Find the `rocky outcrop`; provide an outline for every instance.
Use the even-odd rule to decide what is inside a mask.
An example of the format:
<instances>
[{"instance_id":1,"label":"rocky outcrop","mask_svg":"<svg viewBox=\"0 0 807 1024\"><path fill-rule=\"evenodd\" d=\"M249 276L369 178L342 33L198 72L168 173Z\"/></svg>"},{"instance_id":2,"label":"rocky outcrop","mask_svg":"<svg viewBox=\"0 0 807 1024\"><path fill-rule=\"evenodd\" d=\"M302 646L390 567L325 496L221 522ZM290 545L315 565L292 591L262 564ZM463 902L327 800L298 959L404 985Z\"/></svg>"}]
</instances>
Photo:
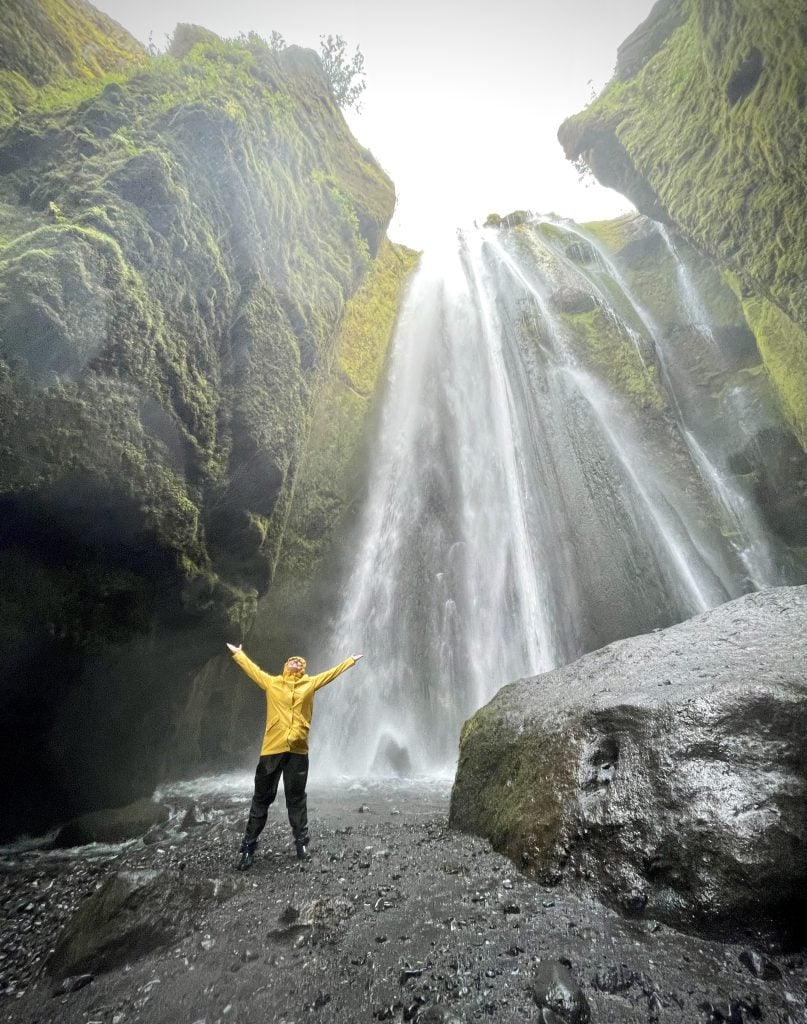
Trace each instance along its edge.
<instances>
[{"instance_id":1,"label":"rocky outcrop","mask_svg":"<svg viewBox=\"0 0 807 1024\"><path fill-rule=\"evenodd\" d=\"M219 879L189 880L181 873L157 870L123 870L114 874L83 902L61 933L47 964L47 971L56 978L87 978L87 972L100 973L136 959L184 934L199 905L211 905L230 896L234 888L232 882Z\"/></svg>"},{"instance_id":2,"label":"rocky outcrop","mask_svg":"<svg viewBox=\"0 0 807 1024\"><path fill-rule=\"evenodd\" d=\"M72 847L95 843L118 843L141 837L151 828L167 821L169 817L169 808L146 797L124 807L102 810L82 815L64 825L57 834L55 841L56 847Z\"/></svg>"},{"instance_id":3,"label":"rocky outcrop","mask_svg":"<svg viewBox=\"0 0 807 1024\"><path fill-rule=\"evenodd\" d=\"M334 371L334 349L347 302L374 266L395 201L391 182L347 130L315 53L291 47L277 54L255 36L237 44L186 31L180 59L168 55L141 62L120 82L51 92L0 137L0 577L4 664L0 753L5 832L46 825L92 807L117 806L147 792L175 760L193 676L224 641L244 635L273 576L289 513L296 475L319 396ZM194 746L196 767L218 748L220 710L206 705ZM27 28L35 32L37 4L30 4ZM360 437L361 409L349 436Z\"/></svg>"},{"instance_id":4,"label":"rocky outcrop","mask_svg":"<svg viewBox=\"0 0 807 1024\"><path fill-rule=\"evenodd\" d=\"M622 192L645 214L674 227L732 274L781 404L803 447L807 447L807 225L805 202L807 190L803 142L807 128L807 81L804 70L804 40L807 36L807 17L802 4L757 4L749 0L730 2L659 0L644 23L620 46L615 77L594 103L562 124L558 135L569 159L588 167L601 182Z\"/></svg>"},{"instance_id":5,"label":"rocky outcrop","mask_svg":"<svg viewBox=\"0 0 807 1024\"><path fill-rule=\"evenodd\" d=\"M485 835L527 872L550 884L575 883L626 914L652 917L689 931L765 926L802 929L807 878L807 763L803 743L807 722L807 587L758 592L660 632L616 642L561 669L504 687L464 728L449 817L454 827Z\"/></svg>"}]
</instances>

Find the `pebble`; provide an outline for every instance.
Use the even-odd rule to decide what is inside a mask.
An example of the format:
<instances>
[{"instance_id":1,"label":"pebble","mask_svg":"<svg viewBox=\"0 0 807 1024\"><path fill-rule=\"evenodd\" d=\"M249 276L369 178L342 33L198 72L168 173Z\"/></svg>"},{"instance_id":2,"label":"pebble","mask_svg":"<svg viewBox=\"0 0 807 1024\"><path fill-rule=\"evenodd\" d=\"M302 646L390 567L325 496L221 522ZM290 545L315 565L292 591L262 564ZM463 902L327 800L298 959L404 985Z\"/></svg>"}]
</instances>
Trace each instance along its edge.
<instances>
[{"instance_id":1,"label":"pebble","mask_svg":"<svg viewBox=\"0 0 807 1024\"><path fill-rule=\"evenodd\" d=\"M86 973L80 975L67 977L57 984L52 991L53 996L68 994L79 990L89 984L94 980L94 975L90 973Z\"/></svg>"},{"instance_id":2,"label":"pebble","mask_svg":"<svg viewBox=\"0 0 807 1024\"><path fill-rule=\"evenodd\" d=\"M782 977L782 972L773 961L754 950L744 950L739 956L739 960L755 977L767 980L774 980Z\"/></svg>"},{"instance_id":3,"label":"pebble","mask_svg":"<svg viewBox=\"0 0 807 1024\"><path fill-rule=\"evenodd\" d=\"M195 968L202 987L215 983L217 996L209 999L206 1024L236 1019L321 1024L373 1018L422 1024L505 1024L518 1020L584 1024L589 1019L575 998L595 991L600 1024L622 1019L669 1024L704 1024L709 1019L727 1024L753 1024L759 1017L743 999L727 999L738 980L759 995L758 1007L782 1006L782 982L768 984L763 971L780 970L766 954L718 943L704 946L667 928L656 938L647 922L626 922L613 913L563 890L513 876L513 866L477 839L447 830L443 814L423 823L423 811L415 809L410 820L370 813L356 826L336 829L341 819L332 813L316 837L322 860L339 865L327 875L299 875L285 831L274 845L270 830L250 876L233 875L235 887L216 903L209 897L211 878L226 884L232 844L219 819L192 829L182 850L183 882L194 915L182 937L154 955L147 970L134 960L131 975L119 968L89 992L104 992L112 1005L91 1011L109 1024L120 1024L147 1018L130 994L145 993L150 970L159 966L163 983L151 1001L182 1024L194 1024L193 1009L173 1005L176 980ZM42 963L49 942L81 900L114 870L152 868L158 860L154 847L129 850L113 864L51 865L52 877L34 886L34 870L0 876L1 926L14 921L13 939L0 950L3 973L19 993L22 962ZM568 990L573 1017L565 1016L546 991L537 999L533 965L539 960L569 974ZM789 999L783 1014L797 1019L804 1000L804 957L779 960L788 970ZM35 986L12 1009L25 1009L20 1024L57 1019L54 1013L33 1015L30 1000L50 997ZM178 854L168 852L164 869L178 877ZM640 965L651 971L659 989L630 968ZM349 795L338 813L349 820L355 806ZM703 999L721 1017L707 1018L697 1008ZM20 928L41 918L43 923L24 938ZM274 925L284 910L292 919L284 929ZM542 906L559 908L553 916L534 912ZM671 993L672 978L686 978L678 985L679 997ZM389 932L376 934L381 912ZM262 961L265 966L247 971L241 965ZM274 827L288 829L281 817Z\"/></svg>"},{"instance_id":4,"label":"pebble","mask_svg":"<svg viewBox=\"0 0 807 1024\"><path fill-rule=\"evenodd\" d=\"M591 1017L589 1005L581 989L566 966L560 962L544 961L536 966L533 971L532 988L533 999L538 1007L550 1011L552 1016L543 1013L543 1018L546 1023L556 1020L565 1024L589 1024Z\"/></svg>"}]
</instances>

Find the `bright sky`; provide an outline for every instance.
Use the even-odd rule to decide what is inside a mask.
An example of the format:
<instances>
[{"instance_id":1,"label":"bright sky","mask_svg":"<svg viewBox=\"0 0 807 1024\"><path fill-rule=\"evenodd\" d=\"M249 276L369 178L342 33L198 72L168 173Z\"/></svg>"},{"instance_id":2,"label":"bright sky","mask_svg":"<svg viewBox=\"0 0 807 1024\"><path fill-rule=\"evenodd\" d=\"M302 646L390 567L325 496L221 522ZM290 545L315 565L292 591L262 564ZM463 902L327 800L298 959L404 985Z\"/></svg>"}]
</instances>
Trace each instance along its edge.
<instances>
[{"instance_id":1,"label":"bright sky","mask_svg":"<svg viewBox=\"0 0 807 1024\"><path fill-rule=\"evenodd\" d=\"M351 55L357 43L364 54L367 86L360 115L347 115L354 134L371 150L395 183L399 202L389 234L395 239L421 249L435 232L444 233L495 211L503 215L516 209L558 213L580 221L612 217L632 207L621 195L599 186L581 184L573 167L565 159L555 134L563 119L581 109L612 75L619 43L647 16L655 0L405 0L277 0L273 3L250 0L95 0L95 4L145 43L151 35L160 48L178 21L200 24L227 38L251 30L266 38L276 29L290 42L318 49L320 35L339 34L346 38Z\"/></svg>"}]
</instances>

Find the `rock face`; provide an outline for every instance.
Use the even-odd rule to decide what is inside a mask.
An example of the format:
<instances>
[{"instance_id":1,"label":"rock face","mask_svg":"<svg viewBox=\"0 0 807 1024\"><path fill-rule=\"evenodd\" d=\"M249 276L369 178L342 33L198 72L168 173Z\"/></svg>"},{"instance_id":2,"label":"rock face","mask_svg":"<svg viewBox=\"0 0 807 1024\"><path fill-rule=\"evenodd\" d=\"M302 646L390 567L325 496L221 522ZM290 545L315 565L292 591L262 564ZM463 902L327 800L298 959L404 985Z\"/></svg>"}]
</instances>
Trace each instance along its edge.
<instances>
[{"instance_id":1,"label":"rock face","mask_svg":"<svg viewBox=\"0 0 807 1024\"><path fill-rule=\"evenodd\" d=\"M626 914L654 917L688 931L749 926L802 927L807 879L807 755L804 748L807 720L807 586L755 593L657 633L616 642L561 669L505 687L465 725L451 807L452 826L484 835L528 872L548 883L575 882Z\"/></svg>"},{"instance_id":2,"label":"rock face","mask_svg":"<svg viewBox=\"0 0 807 1024\"><path fill-rule=\"evenodd\" d=\"M594 103L562 124L558 135L569 159L584 163L601 182L623 192L643 213L674 227L732 275L779 399L803 446L807 447L807 252L807 175L803 141L807 132L807 80L803 46L807 35L807 13L802 3L768 3L659 0L646 21L619 48L616 77Z\"/></svg>"},{"instance_id":3,"label":"rock face","mask_svg":"<svg viewBox=\"0 0 807 1024\"><path fill-rule=\"evenodd\" d=\"M191 679L225 641L243 638L274 575L303 449L319 399L333 372L336 337L348 301L372 271L380 251L397 287L403 276L383 235L395 204L392 183L347 130L316 54L292 46L277 54L255 36L236 44L198 33L182 33L176 55L150 59L139 47L119 81L97 86L81 62L71 62L58 25L42 28L49 12L84 12L77 31L101 33L106 22L77 0L10 5L14 17L0 26L0 59L52 42L57 49L49 89L0 135L0 646L5 654L0 696L0 772L5 834L47 826L88 809L121 805L152 790L159 778L186 758L199 770L217 754L228 717L209 695L192 693ZM358 442L369 396L343 415L345 447ZM126 40L109 35L110 61ZM65 78L71 70L84 79L80 92ZM382 351L387 335L377 331L373 343ZM186 707L195 700L190 732Z\"/></svg>"}]
</instances>

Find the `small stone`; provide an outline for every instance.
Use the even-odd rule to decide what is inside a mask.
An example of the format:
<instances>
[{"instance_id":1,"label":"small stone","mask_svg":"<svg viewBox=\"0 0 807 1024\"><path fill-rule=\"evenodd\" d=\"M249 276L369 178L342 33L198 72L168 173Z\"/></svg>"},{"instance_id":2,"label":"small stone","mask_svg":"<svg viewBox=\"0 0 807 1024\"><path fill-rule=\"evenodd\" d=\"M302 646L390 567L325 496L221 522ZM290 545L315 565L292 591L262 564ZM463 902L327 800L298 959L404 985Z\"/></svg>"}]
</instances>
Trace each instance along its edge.
<instances>
[{"instance_id":1,"label":"small stone","mask_svg":"<svg viewBox=\"0 0 807 1024\"><path fill-rule=\"evenodd\" d=\"M664 1007L664 1005L657 991L652 991L649 997L648 1006L649 1019L652 1021L658 1020Z\"/></svg>"},{"instance_id":2,"label":"small stone","mask_svg":"<svg viewBox=\"0 0 807 1024\"><path fill-rule=\"evenodd\" d=\"M363 804L357 809L358 813L368 813L370 810L369 806L365 804Z\"/></svg>"},{"instance_id":3,"label":"small stone","mask_svg":"<svg viewBox=\"0 0 807 1024\"><path fill-rule=\"evenodd\" d=\"M623 966L615 967L600 968L593 981L594 987L600 991L610 994L614 994L627 991L638 978L635 972L629 971Z\"/></svg>"},{"instance_id":4,"label":"small stone","mask_svg":"<svg viewBox=\"0 0 807 1024\"><path fill-rule=\"evenodd\" d=\"M520 914L521 910L519 905L514 903L509 903L504 905L503 910L503 914Z\"/></svg>"},{"instance_id":5,"label":"small stone","mask_svg":"<svg viewBox=\"0 0 807 1024\"><path fill-rule=\"evenodd\" d=\"M425 970L424 966L419 968L406 968L401 971L399 977L399 983L402 987L407 981L421 976Z\"/></svg>"},{"instance_id":6,"label":"small stone","mask_svg":"<svg viewBox=\"0 0 807 1024\"><path fill-rule=\"evenodd\" d=\"M94 974L89 973L77 975L64 978L52 991L52 996L57 996L71 993L79 990L92 982L94 978Z\"/></svg>"},{"instance_id":7,"label":"small stone","mask_svg":"<svg viewBox=\"0 0 807 1024\"><path fill-rule=\"evenodd\" d=\"M756 977L765 980L776 980L782 976L781 971L773 961L765 957L755 950L744 950L739 957L739 961Z\"/></svg>"},{"instance_id":8,"label":"small stone","mask_svg":"<svg viewBox=\"0 0 807 1024\"><path fill-rule=\"evenodd\" d=\"M630 915L640 915L646 906L648 898L646 893L639 889L633 888L622 897L622 904L625 912Z\"/></svg>"},{"instance_id":9,"label":"small stone","mask_svg":"<svg viewBox=\"0 0 807 1024\"><path fill-rule=\"evenodd\" d=\"M462 1024L462 1020L447 1007L440 1005L433 1005L422 1010L418 1015L416 1019L416 1024ZM467 994L467 988L464 993Z\"/></svg>"},{"instance_id":10,"label":"small stone","mask_svg":"<svg viewBox=\"0 0 807 1024\"><path fill-rule=\"evenodd\" d=\"M533 973L532 992L535 1003L546 1011L543 1015L544 1022L555 1020L567 1024L589 1024L591 1018L589 1005L580 987L575 981L567 967L560 963L545 961L536 966Z\"/></svg>"}]
</instances>

